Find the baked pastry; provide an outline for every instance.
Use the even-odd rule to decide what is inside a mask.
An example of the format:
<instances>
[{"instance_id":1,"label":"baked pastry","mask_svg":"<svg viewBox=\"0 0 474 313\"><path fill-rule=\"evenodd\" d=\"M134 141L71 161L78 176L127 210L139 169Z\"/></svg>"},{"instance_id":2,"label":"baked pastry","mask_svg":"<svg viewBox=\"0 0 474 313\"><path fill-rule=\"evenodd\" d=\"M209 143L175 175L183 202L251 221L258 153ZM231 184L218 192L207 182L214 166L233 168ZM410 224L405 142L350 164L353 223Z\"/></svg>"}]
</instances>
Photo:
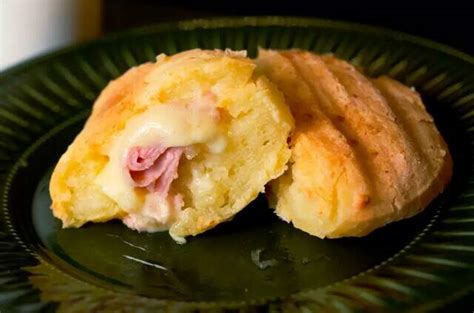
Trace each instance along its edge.
<instances>
[{"instance_id":1,"label":"baked pastry","mask_svg":"<svg viewBox=\"0 0 474 313\"><path fill-rule=\"evenodd\" d=\"M293 126L293 119L282 95L272 83L262 75L255 72L256 64L245 56L245 52L191 50L172 56L159 55L155 63L148 63L131 69L104 89L94 105L92 113L84 128L61 158L54 171L50 184L53 214L62 221L64 227L79 227L87 222L101 222L120 218L128 227L141 231L169 230L172 237L181 243L187 235L195 235L231 218L262 192L266 183L283 173L290 155L287 139Z\"/></svg>"},{"instance_id":2,"label":"baked pastry","mask_svg":"<svg viewBox=\"0 0 474 313\"><path fill-rule=\"evenodd\" d=\"M396 81L387 77L372 79L366 77L350 64L331 55L318 55L298 50L282 51L260 50L257 62L258 66L283 92L294 116L296 125L290 144L292 155L288 172L270 184L270 200L278 215L298 228L321 238L328 237L363 236L388 223L415 215L425 208L432 199L444 189L451 177L452 164L448 148L436 128L432 118L427 112L418 93Z\"/></svg>"}]
</instances>

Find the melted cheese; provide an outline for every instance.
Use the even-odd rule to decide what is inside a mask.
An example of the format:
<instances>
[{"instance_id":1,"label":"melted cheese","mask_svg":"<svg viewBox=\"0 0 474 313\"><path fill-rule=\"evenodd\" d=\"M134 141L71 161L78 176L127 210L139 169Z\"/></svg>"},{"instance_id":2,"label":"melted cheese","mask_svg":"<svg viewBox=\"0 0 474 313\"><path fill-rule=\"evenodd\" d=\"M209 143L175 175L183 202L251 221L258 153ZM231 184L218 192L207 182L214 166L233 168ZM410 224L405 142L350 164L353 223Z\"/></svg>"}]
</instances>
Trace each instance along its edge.
<instances>
[{"instance_id":1,"label":"melted cheese","mask_svg":"<svg viewBox=\"0 0 474 313\"><path fill-rule=\"evenodd\" d=\"M165 200L156 193L148 193L145 198L145 202L142 208L139 212L131 213L124 217L123 222L125 224L130 228L140 231L146 231L151 232L167 230L172 223L176 220L179 215L183 205L182 197L180 196L169 197Z\"/></svg>"},{"instance_id":2,"label":"melted cheese","mask_svg":"<svg viewBox=\"0 0 474 313\"><path fill-rule=\"evenodd\" d=\"M159 144L171 147L180 146L188 146L200 143L206 143L211 153L219 153L225 149L226 141L223 135L219 121L209 108L194 107L172 104L164 104L151 107L144 112L131 119L123 130L111 141L110 146L106 147L109 161L100 174L96 178L95 183L99 185L105 194L115 201L122 209L128 212L135 212L140 210L145 200L146 192L142 189L134 187L127 166L127 156L129 149L135 146L151 146Z\"/></svg>"}]
</instances>

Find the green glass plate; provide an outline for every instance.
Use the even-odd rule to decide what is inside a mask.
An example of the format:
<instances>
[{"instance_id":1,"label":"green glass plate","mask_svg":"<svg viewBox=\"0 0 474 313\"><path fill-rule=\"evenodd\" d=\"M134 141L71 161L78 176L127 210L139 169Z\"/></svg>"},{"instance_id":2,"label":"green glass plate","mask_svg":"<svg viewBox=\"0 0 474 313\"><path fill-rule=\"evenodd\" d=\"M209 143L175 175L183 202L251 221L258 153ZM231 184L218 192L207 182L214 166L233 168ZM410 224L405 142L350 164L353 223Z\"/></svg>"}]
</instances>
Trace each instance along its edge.
<instances>
[{"instance_id":1,"label":"green glass plate","mask_svg":"<svg viewBox=\"0 0 474 313\"><path fill-rule=\"evenodd\" d=\"M0 74L0 185L2 197L0 223L0 311L129 312L156 312L161 310L216 311L234 309L245 311L272 311L336 312L434 310L467 295L474 285L474 59L447 47L401 33L353 24L309 19L264 17L252 18L199 20L160 25L112 36L54 53L22 64ZM81 128L97 95L106 84L132 66L155 58L158 53L171 54L191 48L219 48L246 49L254 57L258 46L277 49L301 48L323 53L331 52L367 69L370 75L388 74L419 90L451 150L454 160L454 177L447 191L439 197L420 216L387 226L366 237L335 240L322 240L308 235L279 220L268 207L264 197L260 197L231 221L192 239L185 245L176 245L166 233L142 234L130 230L118 222L88 225L78 229L61 229L59 221L53 218L49 209L48 182L53 166Z\"/></svg>"}]
</instances>

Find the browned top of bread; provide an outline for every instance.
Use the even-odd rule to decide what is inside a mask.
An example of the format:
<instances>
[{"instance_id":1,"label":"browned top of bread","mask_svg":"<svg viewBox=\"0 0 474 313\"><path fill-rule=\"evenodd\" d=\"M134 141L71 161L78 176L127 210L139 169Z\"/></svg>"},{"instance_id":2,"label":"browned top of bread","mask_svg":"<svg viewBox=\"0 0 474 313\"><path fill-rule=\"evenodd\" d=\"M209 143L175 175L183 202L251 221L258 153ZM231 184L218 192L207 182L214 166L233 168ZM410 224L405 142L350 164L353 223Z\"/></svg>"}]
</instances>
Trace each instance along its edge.
<instances>
[{"instance_id":1,"label":"browned top of bread","mask_svg":"<svg viewBox=\"0 0 474 313\"><path fill-rule=\"evenodd\" d=\"M296 121L296 128L291 139L292 163L289 171L271 185L273 194L272 198L278 215L303 230L320 237L362 236L387 223L414 215L422 210L445 186L450 179L452 164L447 147L426 110L418 93L402 84L387 77L372 79L365 76L349 63L329 55L322 56L299 50L281 51L261 50L257 62L266 75L278 85L285 95Z\"/></svg>"}]
</instances>

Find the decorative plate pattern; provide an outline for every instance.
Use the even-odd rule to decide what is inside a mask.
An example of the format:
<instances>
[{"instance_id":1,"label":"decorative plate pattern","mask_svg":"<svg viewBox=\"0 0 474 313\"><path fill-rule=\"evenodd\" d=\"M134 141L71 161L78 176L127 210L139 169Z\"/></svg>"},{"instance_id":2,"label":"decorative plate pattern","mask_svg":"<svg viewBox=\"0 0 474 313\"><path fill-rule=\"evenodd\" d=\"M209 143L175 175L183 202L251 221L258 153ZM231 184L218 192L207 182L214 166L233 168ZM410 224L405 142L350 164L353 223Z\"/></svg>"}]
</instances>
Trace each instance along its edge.
<instances>
[{"instance_id":1,"label":"decorative plate pattern","mask_svg":"<svg viewBox=\"0 0 474 313\"><path fill-rule=\"evenodd\" d=\"M198 311L239 309L243 311L260 311L347 312L426 311L438 309L474 290L474 59L447 47L419 38L391 31L340 22L295 18L263 17L253 18L198 20L166 24L131 31L63 50L19 65L0 74L0 190L1 194L0 241L0 311L129 312L155 312L161 310ZM170 54L197 47L207 49L219 48L246 49L254 57L258 47L278 49L301 48L323 53L329 52L363 67L373 76L387 74L419 90L449 145L454 159L454 176L450 187L420 216L388 226L362 239L319 240L294 229L273 216L262 197L250 205L258 208L243 211L235 220L197 238L184 246L177 246L164 234L138 234L115 222L86 226L80 229L62 230L49 211L48 182L52 167L84 122L97 95L108 82L136 64L152 60L160 53Z\"/></svg>"}]
</instances>

